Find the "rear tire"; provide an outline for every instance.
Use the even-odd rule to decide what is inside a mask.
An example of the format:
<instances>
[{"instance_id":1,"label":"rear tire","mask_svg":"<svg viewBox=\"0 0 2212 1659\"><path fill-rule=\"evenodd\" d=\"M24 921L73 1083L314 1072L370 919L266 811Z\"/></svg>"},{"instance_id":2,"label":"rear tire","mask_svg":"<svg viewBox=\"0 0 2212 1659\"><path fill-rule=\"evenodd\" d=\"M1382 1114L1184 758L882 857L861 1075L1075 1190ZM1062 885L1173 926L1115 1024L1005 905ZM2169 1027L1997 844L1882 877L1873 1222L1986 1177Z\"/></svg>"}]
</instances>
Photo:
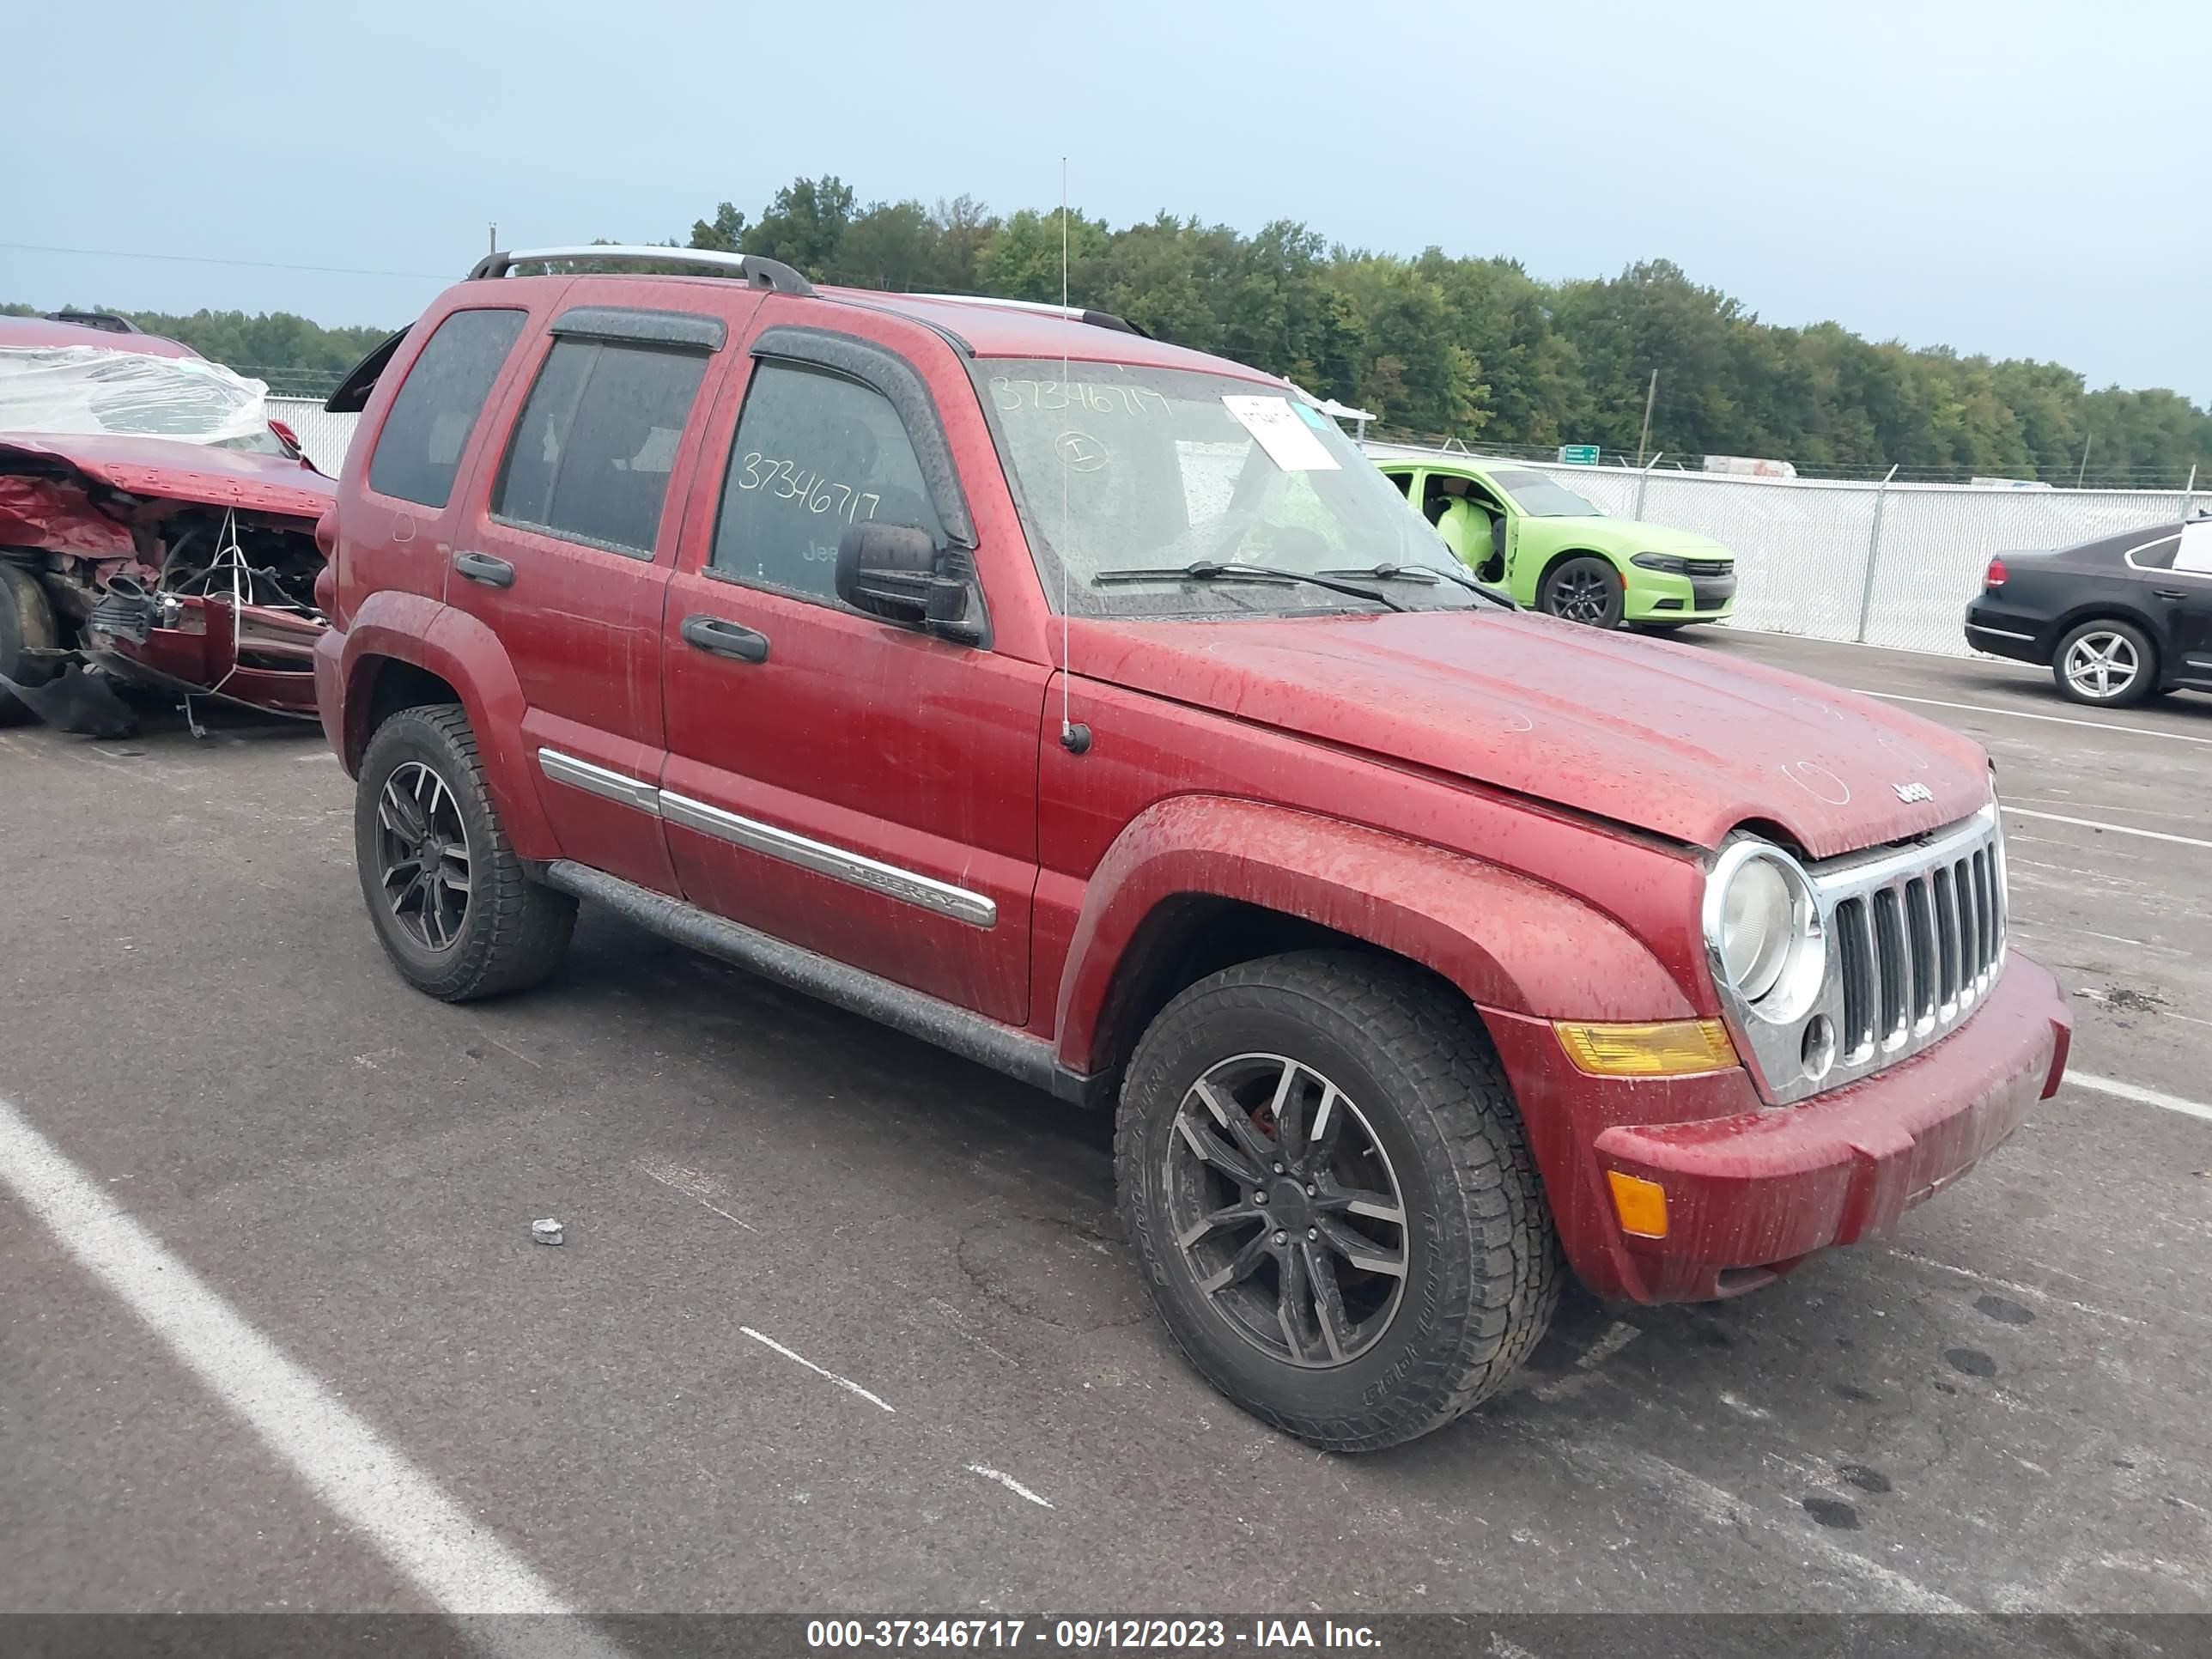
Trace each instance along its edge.
<instances>
[{"instance_id":1,"label":"rear tire","mask_svg":"<svg viewBox=\"0 0 2212 1659\"><path fill-rule=\"evenodd\" d=\"M61 640L52 610L41 585L32 573L12 562L0 562L0 677L27 686L42 684L53 678L53 668L27 657L28 651L58 649ZM35 718L33 712L3 688L0 688L0 726L26 723Z\"/></svg>"},{"instance_id":2,"label":"rear tire","mask_svg":"<svg viewBox=\"0 0 2212 1659\"><path fill-rule=\"evenodd\" d=\"M2125 707L2142 701L2157 688L2159 667L2155 648L2143 631L2131 623L2115 620L2096 620L2080 624L2063 636L2052 657L2053 678L2061 695L2075 702L2108 708Z\"/></svg>"},{"instance_id":3,"label":"rear tire","mask_svg":"<svg viewBox=\"0 0 2212 1659\"><path fill-rule=\"evenodd\" d=\"M1609 560L1592 555L1582 555L1566 559L1545 574L1538 592L1538 608L1553 616L1609 630L1620 627L1625 610L1625 590L1621 575Z\"/></svg>"},{"instance_id":4,"label":"rear tire","mask_svg":"<svg viewBox=\"0 0 2212 1659\"><path fill-rule=\"evenodd\" d=\"M562 960L574 926L576 900L531 881L510 846L487 787L472 730L459 706L437 705L405 708L386 720L369 741L361 769L356 809L356 859L363 896L380 941L404 978L426 994L456 1002L520 989L542 981Z\"/></svg>"},{"instance_id":5,"label":"rear tire","mask_svg":"<svg viewBox=\"0 0 2212 1659\"><path fill-rule=\"evenodd\" d=\"M1120 1208L1154 1306L1176 1343L1206 1381L1243 1410L1319 1449L1352 1452L1395 1445L1442 1426L1499 1389L1544 1333L1565 1273L1542 1188L1504 1071L1476 1016L1448 988L1400 964L1350 953L1299 952L1234 967L1190 987L1170 1003L1140 1039L1123 1085L1115 1135Z\"/></svg>"}]
</instances>

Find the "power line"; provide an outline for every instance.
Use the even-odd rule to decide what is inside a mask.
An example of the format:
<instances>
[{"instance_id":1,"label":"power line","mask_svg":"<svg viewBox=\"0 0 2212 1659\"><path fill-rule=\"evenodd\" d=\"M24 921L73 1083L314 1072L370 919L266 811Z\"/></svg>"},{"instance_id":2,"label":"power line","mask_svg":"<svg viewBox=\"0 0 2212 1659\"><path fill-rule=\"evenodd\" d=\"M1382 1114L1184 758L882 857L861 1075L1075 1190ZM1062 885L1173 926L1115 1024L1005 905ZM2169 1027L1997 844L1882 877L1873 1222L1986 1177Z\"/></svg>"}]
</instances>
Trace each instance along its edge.
<instances>
[{"instance_id":1,"label":"power line","mask_svg":"<svg viewBox=\"0 0 2212 1659\"><path fill-rule=\"evenodd\" d=\"M135 259L302 272L396 277L441 282L454 281L452 272L436 275L427 273L179 255L131 250L107 250L0 241L0 248L37 252L124 259Z\"/></svg>"}]
</instances>

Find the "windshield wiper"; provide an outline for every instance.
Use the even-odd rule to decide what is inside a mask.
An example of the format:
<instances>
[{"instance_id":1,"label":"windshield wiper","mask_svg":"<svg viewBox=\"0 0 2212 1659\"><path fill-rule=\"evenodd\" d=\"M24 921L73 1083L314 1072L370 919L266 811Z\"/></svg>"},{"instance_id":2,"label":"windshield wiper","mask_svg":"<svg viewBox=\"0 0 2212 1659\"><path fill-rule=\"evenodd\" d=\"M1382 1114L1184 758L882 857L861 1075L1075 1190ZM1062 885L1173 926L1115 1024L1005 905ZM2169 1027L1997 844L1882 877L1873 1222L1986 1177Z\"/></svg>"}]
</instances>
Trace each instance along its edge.
<instances>
[{"instance_id":1,"label":"windshield wiper","mask_svg":"<svg viewBox=\"0 0 2212 1659\"><path fill-rule=\"evenodd\" d=\"M1331 579L1330 575L1273 566L1237 562L1199 561L1182 567L1103 570L1089 579L1093 586L1146 581L1176 580L1213 582L1243 580L1301 583L1375 603L1395 611L1405 611L1409 608L1373 588Z\"/></svg>"},{"instance_id":2,"label":"windshield wiper","mask_svg":"<svg viewBox=\"0 0 2212 1659\"><path fill-rule=\"evenodd\" d=\"M1382 563L1363 568L1328 570L1319 573L1322 576L1380 580L1401 580L1433 585L1441 580L1448 580L1504 609L1518 609L1508 595L1462 573L1424 564L1405 565Z\"/></svg>"}]
</instances>

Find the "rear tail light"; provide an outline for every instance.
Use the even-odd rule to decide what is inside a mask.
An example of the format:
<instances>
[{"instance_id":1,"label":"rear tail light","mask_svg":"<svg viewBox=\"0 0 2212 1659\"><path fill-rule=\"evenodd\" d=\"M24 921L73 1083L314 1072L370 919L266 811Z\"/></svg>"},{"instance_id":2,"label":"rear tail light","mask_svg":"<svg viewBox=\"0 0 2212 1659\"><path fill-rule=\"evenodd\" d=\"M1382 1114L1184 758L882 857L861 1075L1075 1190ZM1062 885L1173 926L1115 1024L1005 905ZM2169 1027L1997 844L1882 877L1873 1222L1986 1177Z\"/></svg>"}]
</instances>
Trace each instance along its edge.
<instances>
[{"instance_id":1,"label":"rear tail light","mask_svg":"<svg viewBox=\"0 0 2212 1659\"><path fill-rule=\"evenodd\" d=\"M2001 556L1991 558L1985 571L1984 580L1985 590L1993 590L2005 585L2008 573Z\"/></svg>"}]
</instances>

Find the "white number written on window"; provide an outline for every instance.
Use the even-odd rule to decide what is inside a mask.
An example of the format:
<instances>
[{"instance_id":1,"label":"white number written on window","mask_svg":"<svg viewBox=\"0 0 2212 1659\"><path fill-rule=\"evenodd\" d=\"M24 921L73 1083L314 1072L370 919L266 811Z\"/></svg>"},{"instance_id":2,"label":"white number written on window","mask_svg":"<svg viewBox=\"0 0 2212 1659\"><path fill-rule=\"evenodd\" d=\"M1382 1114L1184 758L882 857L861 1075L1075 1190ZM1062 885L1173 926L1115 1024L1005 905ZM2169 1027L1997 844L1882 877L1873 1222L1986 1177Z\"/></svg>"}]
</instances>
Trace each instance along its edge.
<instances>
[{"instance_id":1,"label":"white number written on window","mask_svg":"<svg viewBox=\"0 0 2212 1659\"><path fill-rule=\"evenodd\" d=\"M849 523L873 518L881 496L877 492L856 490L852 485L831 480L817 470L800 474L794 461L773 458L757 451L744 454L737 487L741 490L765 489L782 499L799 502L812 514L835 515Z\"/></svg>"}]
</instances>

